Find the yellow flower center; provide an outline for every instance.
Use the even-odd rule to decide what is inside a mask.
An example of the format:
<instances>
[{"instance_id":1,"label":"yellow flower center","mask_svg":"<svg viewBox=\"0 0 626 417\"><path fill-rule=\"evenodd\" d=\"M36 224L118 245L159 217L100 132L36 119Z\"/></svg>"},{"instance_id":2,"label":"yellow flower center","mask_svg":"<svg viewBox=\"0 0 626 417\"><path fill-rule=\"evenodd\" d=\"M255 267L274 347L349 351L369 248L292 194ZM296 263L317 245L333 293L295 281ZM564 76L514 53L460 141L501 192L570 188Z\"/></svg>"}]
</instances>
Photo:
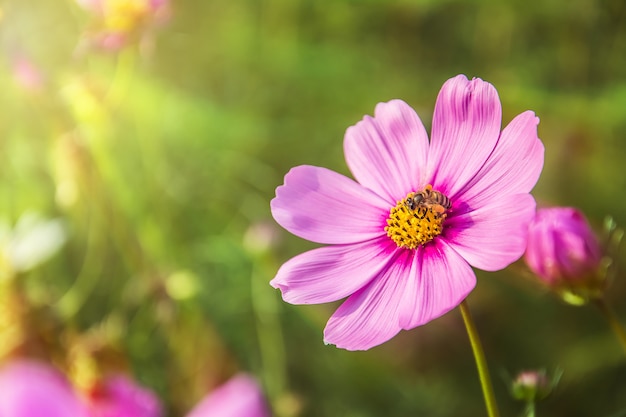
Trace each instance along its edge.
<instances>
[{"instance_id":1,"label":"yellow flower center","mask_svg":"<svg viewBox=\"0 0 626 417\"><path fill-rule=\"evenodd\" d=\"M426 244L442 233L443 229L443 224L451 205L449 199L441 193L433 190L429 184L423 191L409 193L405 199L398 201L395 207L391 208L385 229L388 235L400 248L415 249Z\"/></svg>"}]
</instances>

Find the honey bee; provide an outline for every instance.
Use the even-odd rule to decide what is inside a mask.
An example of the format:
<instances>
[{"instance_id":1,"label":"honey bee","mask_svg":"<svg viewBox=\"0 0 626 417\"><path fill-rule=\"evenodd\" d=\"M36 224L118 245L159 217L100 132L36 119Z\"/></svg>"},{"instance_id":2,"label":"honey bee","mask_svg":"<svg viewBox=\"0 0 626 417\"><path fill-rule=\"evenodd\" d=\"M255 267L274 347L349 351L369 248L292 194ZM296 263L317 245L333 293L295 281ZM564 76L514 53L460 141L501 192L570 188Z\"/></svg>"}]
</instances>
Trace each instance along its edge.
<instances>
[{"instance_id":1,"label":"honey bee","mask_svg":"<svg viewBox=\"0 0 626 417\"><path fill-rule=\"evenodd\" d=\"M409 210L414 211L420 208L420 207L430 209L441 216L445 216L446 211L451 208L451 203L448 197L440 192L432 190L432 185L427 185L423 191L415 193L411 196L405 199L404 204Z\"/></svg>"}]
</instances>

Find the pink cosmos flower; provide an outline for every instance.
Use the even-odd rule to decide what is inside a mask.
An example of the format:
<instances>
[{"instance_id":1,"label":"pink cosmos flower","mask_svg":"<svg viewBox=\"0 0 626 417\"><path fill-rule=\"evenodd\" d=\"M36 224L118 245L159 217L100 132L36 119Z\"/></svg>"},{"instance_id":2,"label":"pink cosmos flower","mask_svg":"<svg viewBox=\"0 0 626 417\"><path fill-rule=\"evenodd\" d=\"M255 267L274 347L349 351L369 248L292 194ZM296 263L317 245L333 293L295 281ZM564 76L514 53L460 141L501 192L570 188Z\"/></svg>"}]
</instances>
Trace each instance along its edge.
<instances>
[{"instance_id":1,"label":"pink cosmos flower","mask_svg":"<svg viewBox=\"0 0 626 417\"><path fill-rule=\"evenodd\" d=\"M365 350L389 340L401 330L422 325L444 314L459 304L475 286L476 278L471 266L490 271L502 269L520 257L525 249L528 224L534 215L535 201L529 193L542 171L544 147L537 136L538 119L531 110L518 115L501 132L501 105L495 88L489 83L459 75L444 84L436 101L430 141L422 123L413 109L399 99L377 105L374 118L368 116L347 130L344 143L346 161L357 182L323 167L297 166L288 173L271 203L272 216L281 226L301 238L328 245L299 255L285 263L270 284L281 291L285 301L295 304L325 303L347 298L330 318L324 331L324 342L351 350Z\"/></svg>"},{"instance_id":2,"label":"pink cosmos flower","mask_svg":"<svg viewBox=\"0 0 626 417\"><path fill-rule=\"evenodd\" d=\"M569 207L552 207L537 210L536 216L529 227L528 244L525 256L525 260L530 269L541 279L549 285L558 285L565 282L580 281L592 279L594 281L602 259L602 253L599 242L584 216L580 211Z\"/></svg>"},{"instance_id":3,"label":"pink cosmos flower","mask_svg":"<svg viewBox=\"0 0 626 417\"><path fill-rule=\"evenodd\" d=\"M63 375L51 366L35 361L20 360L7 363L0 368L0 416L5 417L88 417L87 411L79 398Z\"/></svg>"},{"instance_id":4,"label":"pink cosmos flower","mask_svg":"<svg viewBox=\"0 0 626 417\"><path fill-rule=\"evenodd\" d=\"M259 385L253 377L243 373L235 376L224 384L207 395L186 417L269 417L270 414L261 389Z\"/></svg>"},{"instance_id":5,"label":"pink cosmos flower","mask_svg":"<svg viewBox=\"0 0 626 417\"><path fill-rule=\"evenodd\" d=\"M160 401L153 392L141 386L126 376L121 374L116 374L108 377L90 393L88 401L92 417L160 417L163 415Z\"/></svg>"}]
</instances>

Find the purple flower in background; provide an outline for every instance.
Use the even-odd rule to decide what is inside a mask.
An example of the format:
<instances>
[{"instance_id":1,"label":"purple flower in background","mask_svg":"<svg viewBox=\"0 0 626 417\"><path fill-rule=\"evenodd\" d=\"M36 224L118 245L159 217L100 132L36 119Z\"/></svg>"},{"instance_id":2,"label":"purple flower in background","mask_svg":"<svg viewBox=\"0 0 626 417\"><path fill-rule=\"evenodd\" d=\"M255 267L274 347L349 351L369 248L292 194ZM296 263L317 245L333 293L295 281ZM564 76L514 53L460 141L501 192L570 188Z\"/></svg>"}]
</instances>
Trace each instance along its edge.
<instances>
[{"instance_id":1,"label":"purple flower in background","mask_svg":"<svg viewBox=\"0 0 626 417\"><path fill-rule=\"evenodd\" d=\"M256 380L252 377L246 374L237 374L228 381L208 394L186 417L269 417L270 413L261 389Z\"/></svg>"},{"instance_id":2,"label":"purple flower in background","mask_svg":"<svg viewBox=\"0 0 626 417\"><path fill-rule=\"evenodd\" d=\"M159 417L163 415L161 403L153 392L141 386L126 376L120 374L111 376L105 379L90 393L89 402L92 417Z\"/></svg>"},{"instance_id":3,"label":"purple flower in background","mask_svg":"<svg viewBox=\"0 0 626 417\"><path fill-rule=\"evenodd\" d=\"M574 208L564 207L538 209L535 218L529 227L528 242L525 257L526 264L543 282L560 294L565 301L575 305L583 304L591 298L599 297L604 291L606 272L603 268L602 262L603 254L599 241L582 213Z\"/></svg>"},{"instance_id":4,"label":"purple flower in background","mask_svg":"<svg viewBox=\"0 0 626 417\"><path fill-rule=\"evenodd\" d=\"M34 361L21 360L6 363L0 369L0 417L89 417L86 408L69 383L61 373L49 365Z\"/></svg>"},{"instance_id":5,"label":"purple flower in background","mask_svg":"<svg viewBox=\"0 0 626 417\"><path fill-rule=\"evenodd\" d=\"M471 266L490 271L502 269L520 257L525 249L528 224L534 215L535 202L530 193L542 170L544 148L537 136L538 119L531 110L518 115L501 132L501 105L495 88L489 83L460 75L447 81L441 89L435 107L430 141L417 113L403 101L395 100L377 105L374 118L368 116L346 131L344 146L346 161L356 181L324 168L309 166L296 166L285 177L285 183L277 189L270 206L275 220L293 234L314 242L330 245L296 256L281 267L271 285L281 290L285 301L295 304L325 303L347 298L329 320L324 332L324 342L351 350L364 350L385 342L402 330L425 324L457 306L474 289L476 278Z\"/></svg>"}]
</instances>

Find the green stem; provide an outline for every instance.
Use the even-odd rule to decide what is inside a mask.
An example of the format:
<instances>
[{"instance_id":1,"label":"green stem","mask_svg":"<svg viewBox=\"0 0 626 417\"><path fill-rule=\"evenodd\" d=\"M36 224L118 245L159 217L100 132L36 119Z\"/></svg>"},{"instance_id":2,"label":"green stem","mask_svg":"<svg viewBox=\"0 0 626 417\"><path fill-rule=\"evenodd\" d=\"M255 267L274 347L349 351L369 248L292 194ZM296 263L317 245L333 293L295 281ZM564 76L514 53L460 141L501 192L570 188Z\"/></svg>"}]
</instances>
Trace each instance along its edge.
<instances>
[{"instance_id":1,"label":"green stem","mask_svg":"<svg viewBox=\"0 0 626 417\"><path fill-rule=\"evenodd\" d=\"M526 406L525 413L524 417L535 417L535 402L533 401L528 401Z\"/></svg>"},{"instance_id":2,"label":"green stem","mask_svg":"<svg viewBox=\"0 0 626 417\"><path fill-rule=\"evenodd\" d=\"M499 415L498 409L485 357L478 333L473 320L468 306L465 299L460 305L460 309L469 338L472 349L474 355L483 393L487 411L489 417L498 417Z\"/></svg>"},{"instance_id":3,"label":"green stem","mask_svg":"<svg viewBox=\"0 0 626 417\"><path fill-rule=\"evenodd\" d=\"M619 340L620 343L626 354L626 331L620 322L616 314L608 304L604 298L599 298L595 300L595 303L599 308L601 312L608 322L613 331Z\"/></svg>"}]
</instances>

